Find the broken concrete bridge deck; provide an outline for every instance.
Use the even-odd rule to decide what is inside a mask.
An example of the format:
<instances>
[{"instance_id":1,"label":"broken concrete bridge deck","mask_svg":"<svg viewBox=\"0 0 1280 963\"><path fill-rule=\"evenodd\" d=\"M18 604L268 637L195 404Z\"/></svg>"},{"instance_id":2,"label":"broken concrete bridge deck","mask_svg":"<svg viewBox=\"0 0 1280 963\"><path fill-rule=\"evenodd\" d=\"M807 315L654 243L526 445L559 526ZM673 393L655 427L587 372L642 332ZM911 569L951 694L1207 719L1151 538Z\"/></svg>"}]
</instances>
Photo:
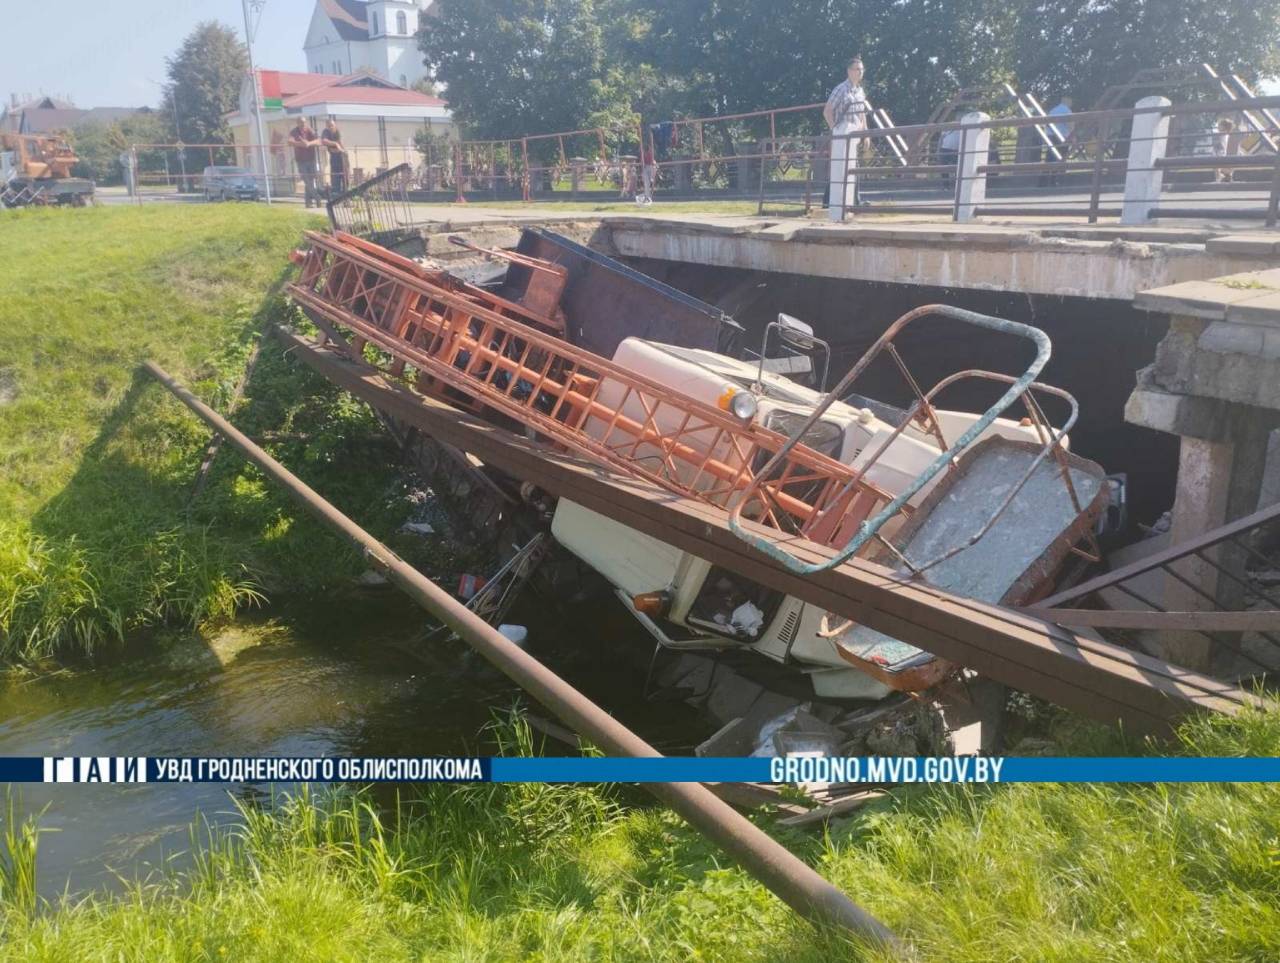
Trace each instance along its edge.
<instances>
[{"instance_id":1,"label":"broken concrete bridge deck","mask_svg":"<svg viewBox=\"0 0 1280 963\"><path fill-rule=\"evenodd\" d=\"M414 217L421 222L429 254L446 254L442 233L465 232L490 244L514 243L521 226L547 226L611 254L680 263L906 285L1132 301L1141 291L1178 283L1271 268L1280 249L1280 231L1259 229L1255 222L1175 221L1140 227L1085 223L1080 219L1027 218L1016 221L957 224L938 214L861 214L842 225L815 218L694 213L663 213L660 207L623 213L564 211L549 207L515 210L414 205Z\"/></svg>"}]
</instances>

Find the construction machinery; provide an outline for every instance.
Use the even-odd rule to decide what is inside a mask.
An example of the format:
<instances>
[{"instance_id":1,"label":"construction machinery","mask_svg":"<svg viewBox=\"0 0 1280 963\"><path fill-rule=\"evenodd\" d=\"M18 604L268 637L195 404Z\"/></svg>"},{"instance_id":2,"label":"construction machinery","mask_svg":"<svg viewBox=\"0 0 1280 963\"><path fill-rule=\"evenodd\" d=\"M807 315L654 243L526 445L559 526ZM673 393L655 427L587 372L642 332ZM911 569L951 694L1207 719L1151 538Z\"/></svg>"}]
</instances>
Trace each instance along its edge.
<instances>
[{"instance_id":1,"label":"construction machinery","mask_svg":"<svg viewBox=\"0 0 1280 963\"><path fill-rule=\"evenodd\" d=\"M84 206L92 200L95 186L92 180L72 176L71 171L79 159L66 138L55 135L28 135L0 131L0 204L8 208L50 204Z\"/></svg>"},{"instance_id":2,"label":"construction machinery","mask_svg":"<svg viewBox=\"0 0 1280 963\"><path fill-rule=\"evenodd\" d=\"M567 327L546 301L525 291L488 292L340 230L331 236L308 231L308 248L294 255L302 270L287 291L324 335L359 359L372 347L398 379L411 369L417 390L464 411L700 505L713 517L725 517L732 532L800 576L820 575L854 554L879 560L902 575L993 604L1026 604L1051 591L1055 573L1080 541L1089 541L1105 495L1102 469L1065 449L1077 407L1068 394L1033 381L1051 352L1047 336L1027 326L938 304L917 309L895 322L833 390L824 390L829 348L801 321L784 316L768 329L755 367L707 349L684 348L634 336L622 338L609 359L563 339ZM890 692L927 690L953 673L955 666L909 643L823 612L664 543L633 527L561 498L551 524L555 539L602 575L660 645L670 649L748 649L805 674L822 698L880 699ZM1036 358L1020 376L960 371L926 392L902 363L893 339L907 324L928 315L1029 340ZM881 354L895 363L916 401L902 411L849 392L855 380ZM982 414L941 409L936 394L960 379L990 381L1004 395ZM771 334L824 372L813 391L768 371ZM1040 408L1039 395L1056 394L1071 411L1061 429L1052 427ZM835 557L812 565L794 554L801 540L838 549ZM1022 420L999 417L1016 400L1028 410ZM537 258L521 254L513 266L526 267Z\"/></svg>"}]
</instances>

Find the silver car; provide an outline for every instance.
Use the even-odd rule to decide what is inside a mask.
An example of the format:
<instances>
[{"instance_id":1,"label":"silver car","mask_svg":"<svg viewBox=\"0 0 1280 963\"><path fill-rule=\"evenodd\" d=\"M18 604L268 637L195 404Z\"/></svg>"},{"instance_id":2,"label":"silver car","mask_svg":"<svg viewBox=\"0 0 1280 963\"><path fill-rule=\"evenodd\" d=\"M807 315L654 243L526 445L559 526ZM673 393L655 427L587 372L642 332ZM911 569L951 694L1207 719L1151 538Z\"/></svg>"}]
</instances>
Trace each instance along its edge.
<instances>
[{"instance_id":1,"label":"silver car","mask_svg":"<svg viewBox=\"0 0 1280 963\"><path fill-rule=\"evenodd\" d=\"M205 201L234 199L257 201L260 196L260 189L255 176L245 168L237 166L207 166L202 175Z\"/></svg>"}]
</instances>

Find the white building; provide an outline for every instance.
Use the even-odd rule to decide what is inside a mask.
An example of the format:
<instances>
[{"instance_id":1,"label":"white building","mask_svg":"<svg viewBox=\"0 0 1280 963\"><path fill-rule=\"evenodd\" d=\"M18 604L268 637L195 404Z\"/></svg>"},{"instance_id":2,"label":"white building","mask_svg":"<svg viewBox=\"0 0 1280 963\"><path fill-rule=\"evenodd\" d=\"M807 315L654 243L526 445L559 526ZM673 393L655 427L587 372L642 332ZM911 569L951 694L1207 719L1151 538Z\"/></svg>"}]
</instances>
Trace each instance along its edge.
<instances>
[{"instance_id":1,"label":"white building","mask_svg":"<svg viewBox=\"0 0 1280 963\"><path fill-rule=\"evenodd\" d=\"M257 89L271 105L263 107L261 113L270 171L276 177L290 179L296 171L292 150L287 145L288 132L302 116L318 135L329 116L338 122L356 183L381 170L403 163L420 164L423 159L415 147L415 134L424 130L441 137L453 134L452 118L443 99L407 89L376 76L366 69L344 76L264 70L257 70ZM262 168L253 106L254 88L246 77L240 88L239 109L226 116L237 148L237 162L258 173ZM275 190L285 191L289 188L284 184Z\"/></svg>"},{"instance_id":2,"label":"white building","mask_svg":"<svg viewBox=\"0 0 1280 963\"><path fill-rule=\"evenodd\" d=\"M425 16L432 0L317 0L304 45L309 73L346 75L365 70L402 87L409 87L428 76L415 40L420 15Z\"/></svg>"}]
</instances>

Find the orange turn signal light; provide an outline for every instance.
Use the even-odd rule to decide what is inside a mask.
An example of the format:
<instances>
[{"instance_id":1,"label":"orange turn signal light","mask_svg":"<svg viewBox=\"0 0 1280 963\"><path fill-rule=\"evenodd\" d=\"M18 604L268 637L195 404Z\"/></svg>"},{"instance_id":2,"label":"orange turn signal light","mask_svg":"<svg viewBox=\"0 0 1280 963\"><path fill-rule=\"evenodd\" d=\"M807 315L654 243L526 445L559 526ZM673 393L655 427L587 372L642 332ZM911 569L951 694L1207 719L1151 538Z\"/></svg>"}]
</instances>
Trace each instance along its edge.
<instances>
[{"instance_id":1,"label":"orange turn signal light","mask_svg":"<svg viewBox=\"0 0 1280 963\"><path fill-rule=\"evenodd\" d=\"M632 607L639 613L652 617L662 617L669 611L672 600L671 593L666 591L659 591L638 594L632 597Z\"/></svg>"}]
</instances>

